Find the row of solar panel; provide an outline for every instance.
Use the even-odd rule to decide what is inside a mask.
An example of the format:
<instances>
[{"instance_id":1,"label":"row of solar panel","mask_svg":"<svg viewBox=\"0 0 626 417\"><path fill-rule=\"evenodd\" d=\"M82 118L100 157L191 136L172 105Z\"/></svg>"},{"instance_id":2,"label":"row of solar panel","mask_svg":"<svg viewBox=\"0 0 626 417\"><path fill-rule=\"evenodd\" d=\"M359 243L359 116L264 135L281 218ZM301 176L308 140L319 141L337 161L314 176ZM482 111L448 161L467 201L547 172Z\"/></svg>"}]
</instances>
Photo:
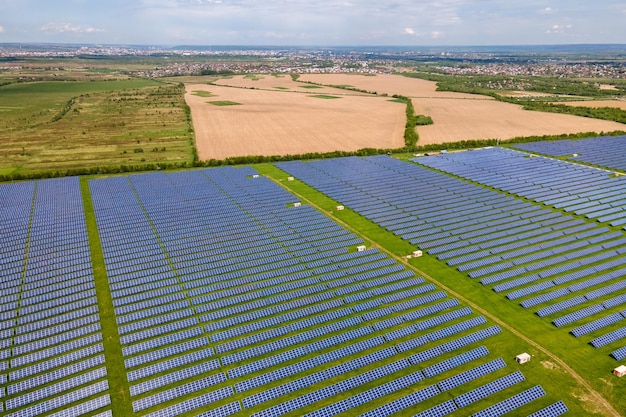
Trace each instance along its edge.
<instances>
[{"instance_id":1,"label":"row of solar panel","mask_svg":"<svg viewBox=\"0 0 626 417\"><path fill-rule=\"evenodd\" d=\"M433 162L431 158L421 159L420 163L432 165L451 173L457 173L469 179L477 180L475 172L482 170L509 176L519 182L527 182L533 186L518 190L512 190L510 185L497 180L493 180L487 184L542 202L555 204L557 207L580 214L586 214L590 218L599 218L611 213L605 210L612 208L623 209L624 201L611 204L603 204L599 201L602 196L593 190L593 200L586 198L579 188L574 191L580 198L561 200L562 196L570 196L569 192L564 190L569 186L580 187L581 178L585 178L589 184L593 180L593 188L597 189L626 190L626 185L617 178L613 178L607 175L598 176L596 170L590 169L583 169L580 179L564 173L582 169L566 162L552 160L544 158L532 158L532 168L528 170L529 160L524 154L496 148L477 152L481 154L497 154L505 158L493 158L486 161L482 158L478 161L475 155L451 156L447 155ZM546 169L550 166L555 166L561 176L555 177L546 174ZM586 203L584 208L576 209L582 203ZM472 167L472 171L465 169L466 166ZM524 167L523 171L516 167Z\"/></svg>"},{"instance_id":2,"label":"row of solar panel","mask_svg":"<svg viewBox=\"0 0 626 417\"><path fill-rule=\"evenodd\" d=\"M588 237L608 231L606 228L597 228L583 233L569 234L570 232L575 233L572 229L563 231L566 237L542 243L545 249L538 252L533 251L544 248L530 246L530 245L519 246L515 251L498 254L501 250L495 251L492 250L466 255L465 258L472 259L481 259L473 264L469 264L461 265L458 269L462 271L471 270L489 263L498 263L504 260L511 260L512 266L520 266L524 264L544 259L551 258L557 255L583 248L585 248L574 253L556 258L561 262L571 260L589 255L605 248L602 245L592 246L594 242L584 239ZM491 258L484 258L494 253L498 255ZM452 265L455 261L450 259L447 263Z\"/></svg>"},{"instance_id":3,"label":"row of solar panel","mask_svg":"<svg viewBox=\"0 0 626 417\"><path fill-rule=\"evenodd\" d=\"M610 137L605 136L580 140L567 140L544 142L536 142L532 143L515 145L516 148L556 156L561 156L579 154L573 159L593 164L604 166L615 169L626 169L626 167L623 163L624 159L624 136Z\"/></svg>"},{"instance_id":4,"label":"row of solar panel","mask_svg":"<svg viewBox=\"0 0 626 417\"><path fill-rule=\"evenodd\" d=\"M331 352L320 356L315 359L309 359L295 363L285 368L243 381L235 386L238 391L246 390L256 386L264 384L269 382L301 371L320 364L339 359L336 353ZM378 337L373 339L368 339L364 342L358 343L347 348L343 348L333 352L343 352L343 355L352 354L363 349L371 348L372 346L381 344L384 341ZM482 322L477 323L465 322L458 331L468 330L472 327ZM445 333L447 336L457 333L450 331ZM314 344L310 350L318 350ZM436 340L442 336L432 337L432 340ZM237 374L239 374L243 371L238 371ZM260 365L254 364L255 367ZM269 365L264 364L264 367Z\"/></svg>"},{"instance_id":5,"label":"row of solar panel","mask_svg":"<svg viewBox=\"0 0 626 417\"><path fill-rule=\"evenodd\" d=\"M277 290L284 291L290 289L291 289L292 285L295 286L295 284L290 285L281 287L275 287L277 288L273 291L270 292L277 292ZM284 298L280 300L278 300L275 302L284 301ZM265 293L260 295L266 296L269 295ZM269 300L270 303L274 301L270 300L272 299L268 300L267 299L266 304ZM158 311L158 313L162 313L164 311ZM299 281L300 284L303 281ZM290 298L292 298L291 296Z\"/></svg>"}]
</instances>

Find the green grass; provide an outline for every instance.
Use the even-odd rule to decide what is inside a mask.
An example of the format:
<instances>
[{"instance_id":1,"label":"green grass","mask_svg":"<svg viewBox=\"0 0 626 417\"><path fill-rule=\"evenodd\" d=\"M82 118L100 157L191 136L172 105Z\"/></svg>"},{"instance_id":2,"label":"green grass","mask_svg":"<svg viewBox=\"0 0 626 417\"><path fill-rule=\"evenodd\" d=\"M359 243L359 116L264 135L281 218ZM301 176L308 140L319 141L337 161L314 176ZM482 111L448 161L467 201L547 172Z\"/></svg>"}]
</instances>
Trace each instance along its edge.
<instances>
[{"instance_id":1,"label":"green grass","mask_svg":"<svg viewBox=\"0 0 626 417\"><path fill-rule=\"evenodd\" d=\"M79 181L83 198L86 225L91 254L100 321L109 385L113 415L118 416L133 415L130 396L129 385L126 374L117 323L115 317L112 298L104 263L104 258L93 205L89 188L89 177L84 177Z\"/></svg>"},{"instance_id":2,"label":"green grass","mask_svg":"<svg viewBox=\"0 0 626 417\"><path fill-rule=\"evenodd\" d=\"M241 103L225 100L221 101L210 101L207 103L217 106L226 106L241 105Z\"/></svg>"},{"instance_id":3,"label":"green grass","mask_svg":"<svg viewBox=\"0 0 626 417\"><path fill-rule=\"evenodd\" d=\"M290 89L286 87L276 86L273 88L280 90L288 90Z\"/></svg>"},{"instance_id":4,"label":"green grass","mask_svg":"<svg viewBox=\"0 0 626 417\"><path fill-rule=\"evenodd\" d=\"M204 97L215 97L216 95L208 91L200 90L194 90L192 94L197 96Z\"/></svg>"},{"instance_id":5,"label":"green grass","mask_svg":"<svg viewBox=\"0 0 626 417\"><path fill-rule=\"evenodd\" d=\"M317 85L310 84L306 85L301 85L300 88L309 89L317 89L322 88L324 87Z\"/></svg>"},{"instance_id":6,"label":"green grass","mask_svg":"<svg viewBox=\"0 0 626 417\"><path fill-rule=\"evenodd\" d=\"M341 97L329 95L309 95L309 97L317 98L322 99L337 99L341 98Z\"/></svg>"},{"instance_id":7,"label":"green grass","mask_svg":"<svg viewBox=\"0 0 626 417\"><path fill-rule=\"evenodd\" d=\"M4 105L13 106L13 110L0 113L0 140L3 144L3 151L0 157L0 172L9 172L13 174L31 174L39 172L56 172L114 166L191 161L192 151L188 139L192 128L186 117L183 86L140 80L129 81L32 83L9 85L0 89ZM144 151L139 153L133 151L140 148ZM160 152L151 152L156 147Z\"/></svg>"}]
</instances>

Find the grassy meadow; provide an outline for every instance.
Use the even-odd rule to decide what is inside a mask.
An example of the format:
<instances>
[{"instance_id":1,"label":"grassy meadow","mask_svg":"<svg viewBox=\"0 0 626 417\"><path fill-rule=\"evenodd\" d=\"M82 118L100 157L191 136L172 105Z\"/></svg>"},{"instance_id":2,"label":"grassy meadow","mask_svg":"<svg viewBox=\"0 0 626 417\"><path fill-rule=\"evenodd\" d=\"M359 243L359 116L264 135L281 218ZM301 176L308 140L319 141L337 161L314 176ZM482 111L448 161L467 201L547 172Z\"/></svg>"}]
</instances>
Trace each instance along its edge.
<instances>
[{"instance_id":1,"label":"grassy meadow","mask_svg":"<svg viewBox=\"0 0 626 417\"><path fill-rule=\"evenodd\" d=\"M53 172L114 166L191 161L190 130L185 108L183 86L141 79L115 79L94 81L35 81L6 84L0 87L0 94L3 99L0 108L0 140L4 146L0 158L0 175L19 174L31 175L41 171Z\"/></svg>"}]
</instances>

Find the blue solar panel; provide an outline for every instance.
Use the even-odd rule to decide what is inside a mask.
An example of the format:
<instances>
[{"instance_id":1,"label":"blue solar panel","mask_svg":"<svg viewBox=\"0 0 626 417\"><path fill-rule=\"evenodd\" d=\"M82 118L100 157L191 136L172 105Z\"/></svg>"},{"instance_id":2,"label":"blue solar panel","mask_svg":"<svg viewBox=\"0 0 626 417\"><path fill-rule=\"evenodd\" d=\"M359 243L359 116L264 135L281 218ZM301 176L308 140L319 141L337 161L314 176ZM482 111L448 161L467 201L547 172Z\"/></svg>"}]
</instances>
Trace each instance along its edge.
<instances>
[{"instance_id":1,"label":"blue solar panel","mask_svg":"<svg viewBox=\"0 0 626 417\"><path fill-rule=\"evenodd\" d=\"M422 371L427 378L434 376L447 371L461 365L477 359L488 354L488 350L483 346L469 351L468 351L436 364L426 367Z\"/></svg>"},{"instance_id":2,"label":"blue solar panel","mask_svg":"<svg viewBox=\"0 0 626 417\"><path fill-rule=\"evenodd\" d=\"M518 371L488 383L471 391L466 392L458 396L454 400L459 409L475 402L483 399L495 393L512 386L525 380L524 376Z\"/></svg>"},{"instance_id":3,"label":"blue solar panel","mask_svg":"<svg viewBox=\"0 0 626 417\"><path fill-rule=\"evenodd\" d=\"M611 352L611 357L612 355L614 359L618 360L622 360L626 358L626 346L624 346Z\"/></svg>"},{"instance_id":4,"label":"blue solar panel","mask_svg":"<svg viewBox=\"0 0 626 417\"><path fill-rule=\"evenodd\" d=\"M472 415L476 417L482 417L499 416L518 408L546 394L541 386L538 385L531 388L493 405Z\"/></svg>"},{"instance_id":5,"label":"blue solar panel","mask_svg":"<svg viewBox=\"0 0 626 417\"><path fill-rule=\"evenodd\" d=\"M502 368L506 366L505 362L500 357L498 359L485 363L469 370L439 382L438 385L441 391L446 391L483 376Z\"/></svg>"},{"instance_id":6,"label":"blue solar panel","mask_svg":"<svg viewBox=\"0 0 626 417\"><path fill-rule=\"evenodd\" d=\"M436 385L431 385L402 397L389 402L381 406L370 410L362 414L362 417L374 417L384 415L390 415L394 413L397 413L403 410L426 400L439 394L440 392Z\"/></svg>"},{"instance_id":7,"label":"blue solar panel","mask_svg":"<svg viewBox=\"0 0 626 417\"><path fill-rule=\"evenodd\" d=\"M626 326L620 328L593 339L590 343L593 347L598 348L617 341L626 338Z\"/></svg>"},{"instance_id":8,"label":"blue solar panel","mask_svg":"<svg viewBox=\"0 0 626 417\"><path fill-rule=\"evenodd\" d=\"M566 405L562 401L558 401L548 406L529 415L528 417L555 417L563 414L569 411Z\"/></svg>"},{"instance_id":9,"label":"blue solar panel","mask_svg":"<svg viewBox=\"0 0 626 417\"><path fill-rule=\"evenodd\" d=\"M449 400L433 407L423 411L415 415L414 417L439 417L447 415L457 410L457 408L453 400Z\"/></svg>"},{"instance_id":10,"label":"blue solar panel","mask_svg":"<svg viewBox=\"0 0 626 417\"><path fill-rule=\"evenodd\" d=\"M576 337L578 337L611 325L615 323L624 319L622 315L618 313L614 313L600 318L575 328L570 331Z\"/></svg>"}]
</instances>

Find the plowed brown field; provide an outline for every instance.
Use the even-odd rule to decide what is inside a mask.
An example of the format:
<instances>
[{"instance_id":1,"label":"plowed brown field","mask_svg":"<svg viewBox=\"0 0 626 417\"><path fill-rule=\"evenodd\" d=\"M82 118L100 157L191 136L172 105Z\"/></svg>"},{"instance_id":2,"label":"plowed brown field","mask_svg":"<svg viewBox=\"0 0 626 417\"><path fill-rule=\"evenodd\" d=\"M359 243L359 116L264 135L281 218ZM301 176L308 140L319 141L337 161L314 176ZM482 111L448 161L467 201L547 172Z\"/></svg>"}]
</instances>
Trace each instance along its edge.
<instances>
[{"instance_id":1,"label":"plowed brown field","mask_svg":"<svg viewBox=\"0 0 626 417\"><path fill-rule=\"evenodd\" d=\"M605 132L624 130L624 125L619 123L561 114L526 111L513 104L500 102L488 97L457 93L436 91L436 83L424 80L409 78L397 75L379 75L375 77L338 74L308 74L300 77L304 80L325 84L349 84L359 88L380 93L399 94L411 97L417 114L422 114L432 117L434 125L418 127L419 145L433 144L476 139L508 139L520 136L547 135L586 132Z\"/></svg>"},{"instance_id":2,"label":"plowed brown field","mask_svg":"<svg viewBox=\"0 0 626 417\"><path fill-rule=\"evenodd\" d=\"M340 95L344 90L314 89L310 92L273 91L198 84L191 84L186 87L186 100L191 109L199 157L202 160L251 155L273 155L300 154L310 152L329 152L337 150L352 151L367 147L380 148L396 148L404 146L403 135L405 120L405 104L393 102L389 98L366 95ZM239 104L223 106L212 105L211 101L229 101ZM195 91L210 92L212 96L199 96ZM332 94L335 98L326 98L331 92L340 94ZM322 94L326 96L313 97Z\"/></svg>"}]
</instances>

